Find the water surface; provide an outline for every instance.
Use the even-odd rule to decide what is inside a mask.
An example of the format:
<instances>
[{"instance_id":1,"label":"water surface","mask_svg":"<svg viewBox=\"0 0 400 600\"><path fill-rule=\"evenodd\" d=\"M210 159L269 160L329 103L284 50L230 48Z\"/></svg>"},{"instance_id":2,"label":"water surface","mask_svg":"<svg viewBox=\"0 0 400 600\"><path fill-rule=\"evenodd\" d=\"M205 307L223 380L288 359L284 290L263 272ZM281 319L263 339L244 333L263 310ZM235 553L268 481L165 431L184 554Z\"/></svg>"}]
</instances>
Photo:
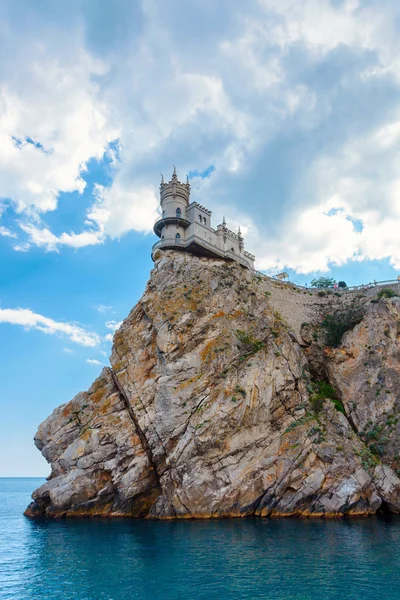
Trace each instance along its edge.
<instances>
[{"instance_id":1,"label":"water surface","mask_svg":"<svg viewBox=\"0 0 400 600\"><path fill-rule=\"evenodd\" d=\"M90 520L30 521L22 515L31 493L44 480L36 479L0 479L0 598L16 600L97 600L144 599L252 600L258 598L280 600L375 600L383 596L386 600L400 600L400 517L329 521L248 519L241 520L165 522L130 520Z\"/></svg>"}]
</instances>

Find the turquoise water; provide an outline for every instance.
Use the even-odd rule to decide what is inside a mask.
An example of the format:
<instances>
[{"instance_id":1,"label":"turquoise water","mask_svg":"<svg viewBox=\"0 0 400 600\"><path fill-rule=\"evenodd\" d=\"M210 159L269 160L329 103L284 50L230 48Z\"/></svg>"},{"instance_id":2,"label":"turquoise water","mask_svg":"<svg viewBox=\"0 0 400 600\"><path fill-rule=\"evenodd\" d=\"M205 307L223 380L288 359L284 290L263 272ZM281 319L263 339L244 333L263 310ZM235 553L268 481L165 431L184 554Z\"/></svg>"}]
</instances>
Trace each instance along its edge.
<instances>
[{"instance_id":1,"label":"turquoise water","mask_svg":"<svg viewBox=\"0 0 400 600\"><path fill-rule=\"evenodd\" d=\"M191 599L208 600L221 599L344 600L400 599L400 517L333 521L283 520L276 521L255 519L212 521L158 522L131 520L94 520L33 522L21 516L32 491L41 483L41 479L0 479L0 598L16 600L48 600Z\"/></svg>"}]
</instances>

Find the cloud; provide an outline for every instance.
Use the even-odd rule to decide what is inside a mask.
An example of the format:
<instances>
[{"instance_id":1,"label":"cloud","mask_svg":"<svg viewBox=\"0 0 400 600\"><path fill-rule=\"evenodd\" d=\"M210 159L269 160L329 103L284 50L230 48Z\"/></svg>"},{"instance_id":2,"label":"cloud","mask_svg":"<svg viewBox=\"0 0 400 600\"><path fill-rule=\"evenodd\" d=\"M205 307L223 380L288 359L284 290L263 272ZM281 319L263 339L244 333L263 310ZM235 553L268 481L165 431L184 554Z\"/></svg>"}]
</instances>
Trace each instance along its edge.
<instances>
[{"instance_id":1,"label":"cloud","mask_svg":"<svg viewBox=\"0 0 400 600\"><path fill-rule=\"evenodd\" d=\"M0 168L2 175L0 195L10 200L17 212L32 211L43 212L54 210L57 205L57 197L60 192L82 192L86 185L82 175L87 161L93 157L101 157L108 143L116 137L116 131L110 124L106 114L107 108L100 100L94 78L101 75L107 67L102 62L91 57L82 44L82 36L75 24L59 25L56 36L44 23L38 24L38 13L31 11L31 28L25 32L30 42L27 47L15 48L15 23L2 14L2 55L14 56L17 75L4 66L0 71L2 82L0 90Z\"/></svg>"},{"instance_id":2,"label":"cloud","mask_svg":"<svg viewBox=\"0 0 400 600\"><path fill-rule=\"evenodd\" d=\"M109 312L112 311L112 306L108 305L99 304L96 308L98 312L103 313Z\"/></svg>"},{"instance_id":3,"label":"cloud","mask_svg":"<svg viewBox=\"0 0 400 600\"><path fill-rule=\"evenodd\" d=\"M98 185L96 187L96 201L88 211L87 218L89 224L94 225L102 232L112 237L119 237L128 231L133 230L146 232L150 231L157 216L159 202L156 189L151 187L141 186L137 187L116 181L110 188Z\"/></svg>"},{"instance_id":4,"label":"cloud","mask_svg":"<svg viewBox=\"0 0 400 600\"><path fill-rule=\"evenodd\" d=\"M109 333L110 334L106 334L103 339L107 342L111 342L112 344L113 340L113 334Z\"/></svg>"},{"instance_id":5,"label":"cloud","mask_svg":"<svg viewBox=\"0 0 400 600\"><path fill-rule=\"evenodd\" d=\"M110 320L105 323L106 328L113 330L111 331L115 331L122 325L122 321L120 321Z\"/></svg>"},{"instance_id":6,"label":"cloud","mask_svg":"<svg viewBox=\"0 0 400 600\"><path fill-rule=\"evenodd\" d=\"M0 226L0 236L14 238L18 237L17 236L16 234L7 228L3 226Z\"/></svg>"},{"instance_id":7,"label":"cloud","mask_svg":"<svg viewBox=\"0 0 400 600\"><path fill-rule=\"evenodd\" d=\"M306 0L297 4L290 0L249 0L244 11L239 0L201 1L168 0L165 7L151 0L134 3L120 0L112 11L99 12L77 1L55 6L47 14L31 7L23 26L24 45L15 33L22 25L17 11L0 14L5 24L1 53L14 59L0 64L0 141L1 197L13 208L22 231L14 250L27 251L34 245L50 251L101 244L132 231L150 232L157 213L159 172L170 173L175 162L182 177L191 172L192 199L208 206L218 216L247 229L246 248L256 254L258 268L277 270L289 267L303 273L350 261L388 258L396 268L400 265L397 167L400 156L400 124L399 7L394 0L386 0L382 6L357 0ZM113 181L97 186L78 233L54 234L45 222L47 212L56 210L60 193L85 190L84 172L90 159L101 157L108 151ZM353 228L356 221L363 223L362 232Z\"/></svg>"},{"instance_id":8,"label":"cloud","mask_svg":"<svg viewBox=\"0 0 400 600\"><path fill-rule=\"evenodd\" d=\"M79 234L71 233L63 233L58 237L46 228L39 228L31 224L19 224L21 229L28 234L28 241L22 245L15 246L13 249L25 251L32 245L45 248L48 251L58 251L60 246L66 246L78 249L90 245L96 245L103 242L103 237L99 232L93 231L86 231Z\"/></svg>"},{"instance_id":9,"label":"cloud","mask_svg":"<svg viewBox=\"0 0 400 600\"><path fill-rule=\"evenodd\" d=\"M388 259L395 269L400 269L400 246L398 232L400 225L400 180L397 174L397 165L400 158L400 141L394 133L397 129L397 123L389 126L376 126L367 133L351 139L336 152L316 158L308 174L312 184L305 183L305 190L314 195L314 202L308 204L304 201L289 214L280 230L280 235L269 240L264 239L257 227L252 228L256 234L253 241L258 247L259 268L278 270L288 265L303 274L316 270L327 271L331 264L342 265L349 261ZM375 170L377 164L381 165L379 171Z\"/></svg>"},{"instance_id":10,"label":"cloud","mask_svg":"<svg viewBox=\"0 0 400 600\"><path fill-rule=\"evenodd\" d=\"M71 348L67 347L63 348L63 351L66 353L73 353L73 350Z\"/></svg>"},{"instance_id":11,"label":"cloud","mask_svg":"<svg viewBox=\"0 0 400 600\"><path fill-rule=\"evenodd\" d=\"M95 359L86 359L86 363L94 365L102 365L102 364L99 360Z\"/></svg>"},{"instance_id":12,"label":"cloud","mask_svg":"<svg viewBox=\"0 0 400 600\"><path fill-rule=\"evenodd\" d=\"M0 323L6 323L23 326L28 329L35 329L51 335L56 334L69 338L71 342L84 346L91 347L96 347L100 342L100 338L96 333L90 332L79 326L73 323L59 322L52 319L33 312L28 309L0 309Z\"/></svg>"}]
</instances>

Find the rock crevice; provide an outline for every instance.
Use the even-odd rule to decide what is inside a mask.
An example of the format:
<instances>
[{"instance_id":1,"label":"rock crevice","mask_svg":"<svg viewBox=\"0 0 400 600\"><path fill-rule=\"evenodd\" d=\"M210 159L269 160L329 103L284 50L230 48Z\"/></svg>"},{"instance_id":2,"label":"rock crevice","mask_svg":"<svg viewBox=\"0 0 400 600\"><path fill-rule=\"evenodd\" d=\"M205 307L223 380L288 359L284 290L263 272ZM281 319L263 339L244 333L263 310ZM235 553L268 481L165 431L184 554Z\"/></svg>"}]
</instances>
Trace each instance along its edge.
<instances>
[{"instance_id":1,"label":"rock crevice","mask_svg":"<svg viewBox=\"0 0 400 600\"><path fill-rule=\"evenodd\" d=\"M161 488L160 479L151 448L148 443L147 439L139 424L131 404L124 390L115 373L110 369L111 376L119 395L125 406L134 426L136 432L139 438L143 448L147 456L150 465L154 473L155 485L161 493Z\"/></svg>"}]
</instances>

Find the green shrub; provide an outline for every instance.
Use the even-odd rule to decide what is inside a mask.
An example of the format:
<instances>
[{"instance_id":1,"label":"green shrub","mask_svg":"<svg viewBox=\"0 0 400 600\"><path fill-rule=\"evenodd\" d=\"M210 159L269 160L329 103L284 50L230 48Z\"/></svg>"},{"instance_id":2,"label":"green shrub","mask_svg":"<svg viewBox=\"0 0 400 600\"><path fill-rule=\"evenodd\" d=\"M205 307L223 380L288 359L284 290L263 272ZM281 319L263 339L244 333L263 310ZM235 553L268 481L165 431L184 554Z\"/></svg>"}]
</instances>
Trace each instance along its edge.
<instances>
[{"instance_id":1,"label":"green shrub","mask_svg":"<svg viewBox=\"0 0 400 600\"><path fill-rule=\"evenodd\" d=\"M342 401L338 397L333 387L328 383L324 381L317 381L311 383L310 391L311 391L310 401L313 412L316 416L321 412L325 399L330 399L334 404L337 410L345 415L345 410Z\"/></svg>"},{"instance_id":2,"label":"green shrub","mask_svg":"<svg viewBox=\"0 0 400 600\"><path fill-rule=\"evenodd\" d=\"M335 406L337 410L343 414L346 414L345 411L342 401L338 398L332 398L331 396L331 399Z\"/></svg>"},{"instance_id":3,"label":"green shrub","mask_svg":"<svg viewBox=\"0 0 400 600\"><path fill-rule=\"evenodd\" d=\"M375 455L380 456L381 456L384 454L385 450L385 448L383 444L377 443L371 443L369 447L370 452Z\"/></svg>"},{"instance_id":4,"label":"green shrub","mask_svg":"<svg viewBox=\"0 0 400 600\"><path fill-rule=\"evenodd\" d=\"M348 308L348 309L336 311L335 313L326 315L322 323L322 327L324 328L326 335L326 342L329 347L339 347L343 337L346 332L351 330L363 320L363 311L359 308Z\"/></svg>"},{"instance_id":5,"label":"green shrub","mask_svg":"<svg viewBox=\"0 0 400 600\"><path fill-rule=\"evenodd\" d=\"M237 330L236 335L242 347L246 352L251 353L255 353L259 351L266 346L265 345L264 342L255 338L249 333L242 330Z\"/></svg>"},{"instance_id":6,"label":"green shrub","mask_svg":"<svg viewBox=\"0 0 400 600\"><path fill-rule=\"evenodd\" d=\"M247 393L245 389L238 385L236 385L234 389L234 392L239 394L244 398L246 397Z\"/></svg>"},{"instance_id":7,"label":"green shrub","mask_svg":"<svg viewBox=\"0 0 400 600\"><path fill-rule=\"evenodd\" d=\"M288 433L294 429L298 426L305 424L313 420L313 416L308 414L293 422L285 429L284 433Z\"/></svg>"},{"instance_id":8,"label":"green shrub","mask_svg":"<svg viewBox=\"0 0 400 600\"><path fill-rule=\"evenodd\" d=\"M377 297L378 299L385 298L389 298L398 297L398 294L391 289L389 288L387 289L383 289L378 292Z\"/></svg>"}]
</instances>

